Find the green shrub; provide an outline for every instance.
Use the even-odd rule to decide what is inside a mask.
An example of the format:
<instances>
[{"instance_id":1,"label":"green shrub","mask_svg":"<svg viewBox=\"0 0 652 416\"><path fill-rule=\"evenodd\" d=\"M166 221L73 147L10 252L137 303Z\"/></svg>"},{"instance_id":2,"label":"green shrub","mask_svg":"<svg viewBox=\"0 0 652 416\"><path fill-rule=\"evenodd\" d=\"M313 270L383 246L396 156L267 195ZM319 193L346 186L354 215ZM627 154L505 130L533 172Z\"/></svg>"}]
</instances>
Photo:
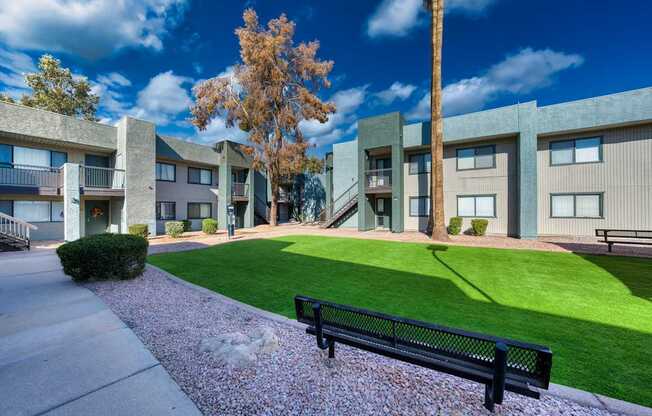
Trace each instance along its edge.
<instances>
[{"instance_id":1,"label":"green shrub","mask_svg":"<svg viewBox=\"0 0 652 416\"><path fill-rule=\"evenodd\" d=\"M452 235L459 235L461 231L463 222L463 219L460 217L451 217L450 220L448 228L448 233Z\"/></svg>"},{"instance_id":2,"label":"green shrub","mask_svg":"<svg viewBox=\"0 0 652 416\"><path fill-rule=\"evenodd\" d=\"M484 236L486 232L488 225L488 220L484 219L473 219L471 222L471 227L473 231L473 234L477 236Z\"/></svg>"},{"instance_id":3,"label":"green shrub","mask_svg":"<svg viewBox=\"0 0 652 416\"><path fill-rule=\"evenodd\" d=\"M191 224L192 224L190 220L182 220L179 222L183 223L183 230L184 232L188 232L191 231Z\"/></svg>"},{"instance_id":4,"label":"green shrub","mask_svg":"<svg viewBox=\"0 0 652 416\"><path fill-rule=\"evenodd\" d=\"M206 234L213 234L217 233L218 226L218 222L215 219L207 218L202 221L202 231Z\"/></svg>"},{"instance_id":5,"label":"green shrub","mask_svg":"<svg viewBox=\"0 0 652 416\"><path fill-rule=\"evenodd\" d=\"M183 234L184 230L184 225L182 221L169 221L165 223L165 233L171 237L173 238L177 238Z\"/></svg>"},{"instance_id":6,"label":"green shrub","mask_svg":"<svg viewBox=\"0 0 652 416\"><path fill-rule=\"evenodd\" d=\"M128 233L132 235L136 235L145 238L149 235L148 226L149 225L143 224L133 224L128 227Z\"/></svg>"},{"instance_id":7,"label":"green shrub","mask_svg":"<svg viewBox=\"0 0 652 416\"><path fill-rule=\"evenodd\" d=\"M148 246L148 241L140 236L125 234L107 234L84 237L78 240L66 243L57 248L56 252L60 259L65 273L75 281L116 279L121 280L132 279L142 274L145 268Z\"/></svg>"}]
</instances>

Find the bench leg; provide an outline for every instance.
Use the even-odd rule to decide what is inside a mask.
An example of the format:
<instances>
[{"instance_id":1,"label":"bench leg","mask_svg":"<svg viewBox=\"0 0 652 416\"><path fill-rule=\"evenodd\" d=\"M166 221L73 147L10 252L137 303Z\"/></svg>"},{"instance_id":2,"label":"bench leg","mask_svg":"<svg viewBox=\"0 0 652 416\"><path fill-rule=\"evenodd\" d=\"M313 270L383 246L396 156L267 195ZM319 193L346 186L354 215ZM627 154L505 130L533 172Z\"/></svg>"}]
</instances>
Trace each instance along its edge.
<instances>
[{"instance_id":1,"label":"bench leg","mask_svg":"<svg viewBox=\"0 0 652 416\"><path fill-rule=\"evenodd\" d=\"M335 343L331 338L328 350L328 354L330 360L331 359L335 357Z\"/></svg>"},{"instance_id":2,"label":"bench leg","mask_svg":"<svg viewBox=\"0 0 652 416\"><path fill-rule=\"evenodd\" d=\"M612 249L613 243L608 243L608 252L612 252Z\"/></svg>"},{"instance_id":3,"label":"bench leg","mask_svg":"<svg viewBox=\"0 0 652 416\"><path fill-rule=\"evenodd\" d=\"M493 390L493 386L490 384L486 384L485 387L485 396L484 407L488 410L493 413L494 411L494 401L492 396Z\"/></svg>"}]
</instances>

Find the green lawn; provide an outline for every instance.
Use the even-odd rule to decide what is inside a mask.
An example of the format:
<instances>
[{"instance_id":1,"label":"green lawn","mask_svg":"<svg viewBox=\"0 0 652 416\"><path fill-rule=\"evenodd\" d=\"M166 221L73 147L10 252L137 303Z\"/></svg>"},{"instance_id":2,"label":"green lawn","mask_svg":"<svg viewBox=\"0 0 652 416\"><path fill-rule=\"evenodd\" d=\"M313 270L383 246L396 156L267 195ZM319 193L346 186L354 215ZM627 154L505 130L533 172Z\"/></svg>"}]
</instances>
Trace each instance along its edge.
<instances>
[{"instance_id":1,"label":"green lawn","mask_svg":"<svg viewBox=\"0 0 652 416\"><path fill-rule=\"evenodd\" d=\"M547 345L554 353L552 378L555 382L650 406L652 402L652 261L644 259L559 253L412 244L367 240L301 236L291 236L275 239L242 241L199 250L150 256L149 262L185 279L254 306L294 318L293 297L300 294L440 324Z\"/></svg>"}]
</instances>

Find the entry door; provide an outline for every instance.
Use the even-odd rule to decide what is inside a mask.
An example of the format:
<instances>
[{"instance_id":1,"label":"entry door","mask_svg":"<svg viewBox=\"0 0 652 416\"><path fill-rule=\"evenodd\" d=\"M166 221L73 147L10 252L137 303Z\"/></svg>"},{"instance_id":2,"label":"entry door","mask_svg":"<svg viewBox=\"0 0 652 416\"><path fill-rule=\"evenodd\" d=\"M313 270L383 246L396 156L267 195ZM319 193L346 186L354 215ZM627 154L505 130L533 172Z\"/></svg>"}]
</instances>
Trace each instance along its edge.
<instances>
[{"instance_id":1,"label":"entry door","mask_svg":"<svg viewBox=\"0 0 652 416\"><path fill-rule=\"evenodd\" d=\"M381 229L391 229L391 198L376 198L376 228Z\"/></svg>"},{"instance_id":2,"label":"entry door","mask_svg":"<svg viewBox=\"0 0 652 416\"><path fill-rule=\"evenodd\" d=\"M386 169L391 169L391 159L376 159L376 163L377 186L385 186L386 178L387 174ZM389 185L389 183L386 184Z\"/></svg>"},{"instance_id":3,"label":"entry door","mask_svg":"<svg viewBox=\"0 0 652 416\"><path fill-rule=\"evenodd\" d=\"M85 203L85 235L93 235L107 232L109 221L109 201L93 200L87 200Z\"/></svg>"}]
</instances>

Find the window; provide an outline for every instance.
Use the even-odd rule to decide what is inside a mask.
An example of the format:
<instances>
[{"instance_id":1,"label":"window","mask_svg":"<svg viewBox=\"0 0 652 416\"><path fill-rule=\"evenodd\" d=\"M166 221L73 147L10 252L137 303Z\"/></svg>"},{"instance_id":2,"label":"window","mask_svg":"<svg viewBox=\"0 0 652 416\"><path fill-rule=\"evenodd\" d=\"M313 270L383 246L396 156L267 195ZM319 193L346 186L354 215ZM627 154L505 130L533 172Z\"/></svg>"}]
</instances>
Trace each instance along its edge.
<instances>
[{"instance_id":1,"label":"window","mask_svg":"<svg viewBox=\"0 0 652 416\"><path fill-rule=\"evenodd\" d=\"M0 166L7 166L12 164L13 158L13 147L9 145L1 144L0 145Z\"/></svg>"},{"instance_id":2,"label":"window","mask_svg":"<svg viewBox=\"0 0 652 416\"><path fill-rule=\"evenodd\" d=\"M50 222L50 209L51 211L50 201L14 201L14 205L13 209L15 217L27 222Z\"/></svg>"},{"instance_id":3,"label":"window","mask_svg":"<svg viewBox=\"0 0 652 416\"><path fill-rule=\"evenodd\" d=\"M424 153L422 154L415 154L409 156L409 174L418 174L429 173L431 170L431 153Z\"/></svg>"},{"instance_id":4,"label":"window","mask_svg":"<svg viewBox=\"0 0 652 416\"><path fill-rule=\"evenodd\" d=\"M156 202L156 220L176 220L176 202Z\"/></svg>"},{"instance_id":5,"label":"window","mask_svg":"<svg viewBox=\"0 0 652 416\"><path fill-rule=\"evenodd\" d=\"M384 204L385 200L382 198L380 198L376 200L376 208L378 213L383 213L384 211Z\"/></svg>"},{"instance_id":6,"label":"window","mask_svg":"<svg viewBox=\"0 0 652 416\"><path fill-rule=\"evenodd\" d=\"M88 166L107 168L109 168L110 163L110 159L108 156L88 154L85 154L85 165Z\"/></svg>"},{"instance_id":7,"label":"window","mask_svg":"<svg viewBox=\"0 0 652 416\"><path fill-rule=\"evenodd\" d=\"M24 147L14 146L13 153L13 163L19 165L24 165L44 167L50 167L50 151L41 149L28 148Z\"/></svg>"},{"instance_id":8,"label":"window","mask_svg":"<svg viewBox=\"0 0 652 416\"><path fill-rule=\"evenodd\" d=\"M599 193L594 194L551 194L551 217L556 218L602 218L603 195Z\"/></svg>"},{"instance_id":9,"label":"window","mask_svg":"<svg viewBox=\"0 0 652 416\"><path fill-rule=\"evenodd\" d=\"M156 180L162 181L175 182L176 180L176 165L158 162L156 162Z\"/></svg>"},{"instance_id":10,"label":"window","mask_svg":"<svg viewBox=\"0 0 652 416\"><path fill-rule=\"evenodd\" d=\"M51 204L51 221L54 222L60 222L64 221L64 203L61 201L52 201Z\"/></svg>"},{"instance_id":11,"label":"window","mask_svg":"<svg viewBox=\"0 0 652 416\"><path fill-rule=\"evenodd\" d=\"M5 215L13 216L13 201L9 200L0 200L0 213L7 214Z\"/></svg>"},{"instance_id":12,"label":"window","mask_svg":"<svg viewBox=\"0 0 652 416\"><path fill-rule=\"evenodd\" d=\"M418 197L410 197L409 215L412 217L428 217L430 209L430 200L429 196L422 196Z\"/></svg>"},{"instance_id":13,"label":"window","mask_svg":"<svg viewBox=\"0 0 652 416\"><path fill-rule=\"evenodd\" d=\"M67 153L63 152L52 151L51 153L50 151L50 166L54 168L61 168L66 162L67 164Z\"/></svg>"},{"instance_id":14,"label":"window","mask_svg":"<svg viewBox=\"0 0 652 416\"><path fill-rule=\"evenodd\" d=\"M549 146L550 150L550 165L556 165L576 164L585 163L593 163L602 161L602 137L589 138L551 142Z\"/></svg>"},{"instance_id":15,"label":"window","mask_svg":"<svg viewBox=\"0 0 652 416\"><path fill-rule=\"evenodd\" d=\"M457 196L457 205L458 209L457 215L461 217L486 217L491 218L495 217L495 195L475 195L471 196Z\"/></svg>"},{"instance_id":16,"label":"window","mask_svg":"<svg viewBox=\"0 0 652 416\"><path fill-rule=\"evenodd\" d=\"M212 215L212 208L211 203L188 203L187 218L190 219L199 219L210 218Z\"/></svg>"},{"instance_id":17,"label":"window","mask_svg":"<svg viewBox=\"0 0 652 416\"><path fill-rule=\"evenodd\" d=\"M457 170L465 170L495 168L495 146L491 145L489 146L484 146L472 148L457 149L456 153L457 159Z\"/></svg>"},{"instance_id":18,"label":"window","mask_svg":"<svg viewBox=\"0 0 652 416\"><path fill-rule=\"evenodd\" d=\"M209 169L194 168L190 167L188 169L188 184L195 184L212 185L212 171Z\"/></svg>"}]
</instances>

